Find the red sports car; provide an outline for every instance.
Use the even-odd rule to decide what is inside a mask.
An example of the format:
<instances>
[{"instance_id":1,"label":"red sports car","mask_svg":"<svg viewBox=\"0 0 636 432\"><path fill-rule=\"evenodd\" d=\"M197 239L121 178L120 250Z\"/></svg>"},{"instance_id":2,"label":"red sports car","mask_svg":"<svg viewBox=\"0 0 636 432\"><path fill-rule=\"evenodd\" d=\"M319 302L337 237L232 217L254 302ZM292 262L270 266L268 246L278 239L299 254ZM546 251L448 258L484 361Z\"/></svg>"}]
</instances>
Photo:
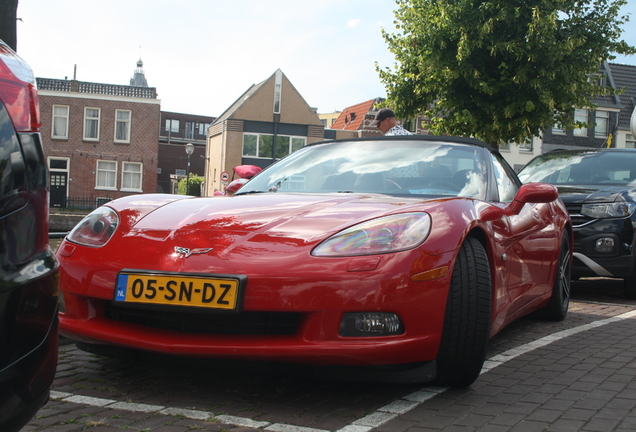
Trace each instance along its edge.
<instances>
[{"instance_id":1,"label":"red sports car","mask_svg":"<svg viewBox=\"0 0 636 432\"><path fill-rule=\"evenodd\" d=\"M323 142L305 147L261 172L231 197L192 197L172 195L136 195L112 201L90 214L72 230L58 250L64 308L60 315L61 333L88 350L104 345L179 355L289 362L344 367L374 367L374 375L396 381L430 381L453 386L469 386L480 374L489 338L515 319L539 309L548 319L563 320L568 311L572 239L570 220L554 186L540 183L522 185L500 154L476 139L430 136L399 136Z\"/></svg>"}]
</instances>

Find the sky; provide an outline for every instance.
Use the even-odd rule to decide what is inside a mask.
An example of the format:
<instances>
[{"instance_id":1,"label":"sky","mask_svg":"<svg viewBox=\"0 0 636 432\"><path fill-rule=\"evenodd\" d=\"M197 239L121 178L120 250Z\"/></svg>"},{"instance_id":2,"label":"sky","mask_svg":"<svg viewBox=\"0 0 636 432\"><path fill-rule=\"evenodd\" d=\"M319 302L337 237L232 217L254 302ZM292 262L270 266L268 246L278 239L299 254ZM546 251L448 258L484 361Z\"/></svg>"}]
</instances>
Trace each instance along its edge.
<instances>
[{"instance_id":1,"label":"sky","mask_svg":"<svg viewBox=\"0 0 636 432\"><path fill-rule=\"evenodd\" d=\"M330 113L378 97L386 97L386 92L375 69L375 61L383 68L393 66L394 60L382 36L382 29L394 33L394 11L397 7L393 0L182 0L178 2L171 0L19 0L17 14L17 52L32 66L36 77L66 79L111 84L129 85L139 59L143 60L143 68L149 87L156 87L162 110L217 117L251 86L269 78L277 69L281 69L308 104L320 113ZM620 12L632 14L622 39L636 47L636 1L631 0ZM617 57L613 62L636 65L636 56Z\"/></svg>"}]
</instances>

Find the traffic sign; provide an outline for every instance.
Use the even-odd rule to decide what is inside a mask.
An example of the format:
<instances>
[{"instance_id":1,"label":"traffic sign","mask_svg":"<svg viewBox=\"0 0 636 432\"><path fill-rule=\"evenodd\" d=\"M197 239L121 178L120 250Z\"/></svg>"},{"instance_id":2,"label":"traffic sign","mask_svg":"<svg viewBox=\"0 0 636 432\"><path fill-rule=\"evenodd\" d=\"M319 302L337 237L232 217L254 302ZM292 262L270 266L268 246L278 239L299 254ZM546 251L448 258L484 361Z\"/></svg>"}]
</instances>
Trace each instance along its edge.
<instances>
[{"instance_id":1,"label":"traffic sign","mask_svg":"<svg viewBox=\"0 0 636 432\"><path fill-rule=\"evenodd\" d=\"M220 176L222 182L223 181L228 181L230 177L229 173L225 171L223 172L222 172Z\"/></svg>"}]
</instances>

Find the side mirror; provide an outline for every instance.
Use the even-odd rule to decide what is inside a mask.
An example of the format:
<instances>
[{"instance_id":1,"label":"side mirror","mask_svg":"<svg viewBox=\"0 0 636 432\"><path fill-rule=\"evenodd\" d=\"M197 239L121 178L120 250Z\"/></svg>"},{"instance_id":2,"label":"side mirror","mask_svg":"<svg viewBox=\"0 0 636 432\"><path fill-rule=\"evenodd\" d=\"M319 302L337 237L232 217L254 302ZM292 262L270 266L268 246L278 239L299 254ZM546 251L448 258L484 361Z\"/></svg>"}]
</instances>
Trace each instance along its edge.
<instances>
[{"instance_id":1,"label":"side mirror","mask_svg":"<svg viewBox=\"0 0 636 432\"><path fill-rule=\"evenodd\" d=\"M513 200L508 207L513 213L518 214L526 203L547 203L552 202L558 199L558 189L553 185L545 183L529 183L521 186Z\"/></svg>"}]
</instances>

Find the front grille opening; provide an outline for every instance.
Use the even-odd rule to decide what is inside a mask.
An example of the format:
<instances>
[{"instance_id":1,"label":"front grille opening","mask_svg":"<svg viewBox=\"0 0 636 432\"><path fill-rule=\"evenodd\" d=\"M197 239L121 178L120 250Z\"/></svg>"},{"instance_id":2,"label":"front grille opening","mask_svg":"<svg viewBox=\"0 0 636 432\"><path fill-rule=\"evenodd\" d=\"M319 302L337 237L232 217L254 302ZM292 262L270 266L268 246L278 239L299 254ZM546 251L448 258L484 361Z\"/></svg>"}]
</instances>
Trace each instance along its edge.
<instances>
[{"instance_id":1,"label":"front grille opening","mask_svg":"<svg viewBox=\"0 0 636 432\"><path fill-rule=\"evenodd\" d=\"M174 311L147 310L138 308L120 307L110 304L104 304L105 318L120 322L140 325L152 328L176 331L184 333L201 334L250 335L293 335L297 332L301 318L301 313L271 312L261 312L245 311L235 315Z\"/></svg>"},{"instance_id":2,"label":"front grille opening","mask_svg":"<svg viewBox=\"0 0 636 432\"><path fill-rule=\"evenodd\" d=\"M567 210L570 215L573 225L574 226L580 226L595 220L592 218L581 214L582 204L567 204L566 206Z\"/></svg>"}]
</instances>

